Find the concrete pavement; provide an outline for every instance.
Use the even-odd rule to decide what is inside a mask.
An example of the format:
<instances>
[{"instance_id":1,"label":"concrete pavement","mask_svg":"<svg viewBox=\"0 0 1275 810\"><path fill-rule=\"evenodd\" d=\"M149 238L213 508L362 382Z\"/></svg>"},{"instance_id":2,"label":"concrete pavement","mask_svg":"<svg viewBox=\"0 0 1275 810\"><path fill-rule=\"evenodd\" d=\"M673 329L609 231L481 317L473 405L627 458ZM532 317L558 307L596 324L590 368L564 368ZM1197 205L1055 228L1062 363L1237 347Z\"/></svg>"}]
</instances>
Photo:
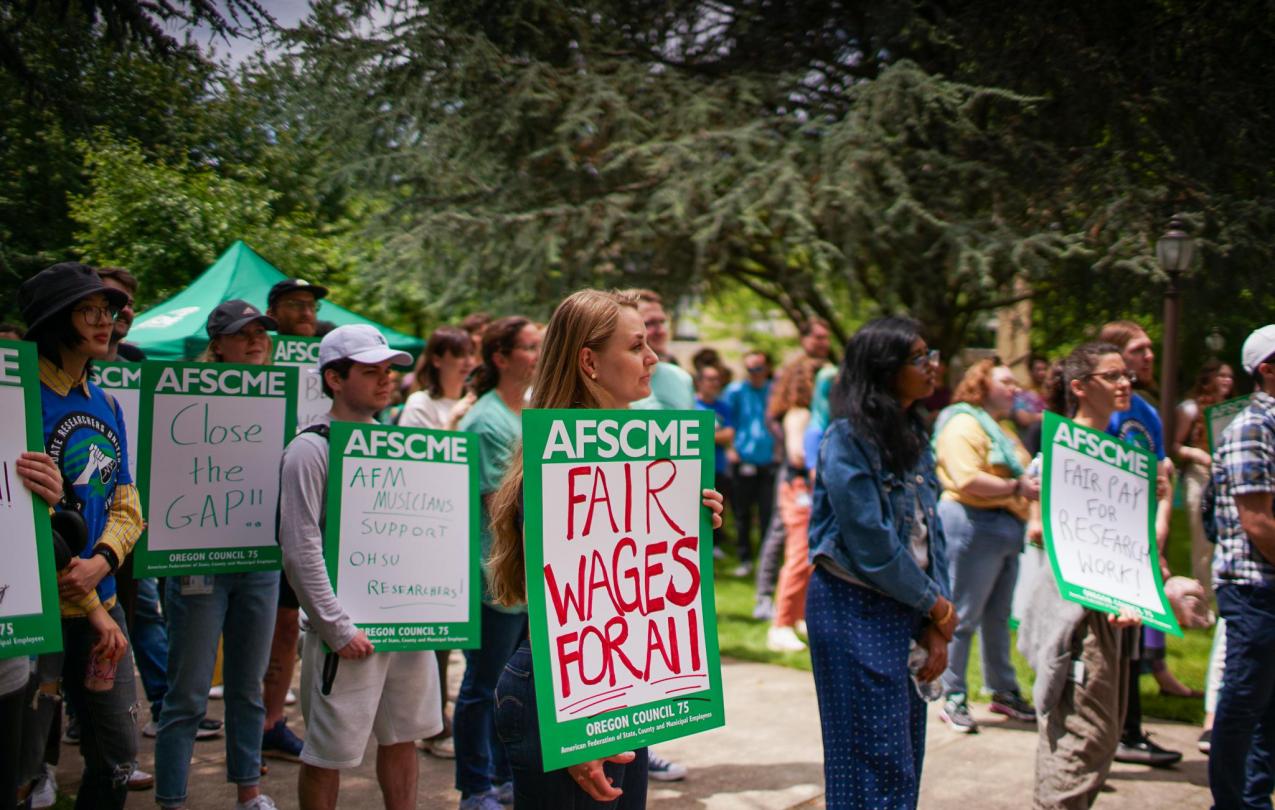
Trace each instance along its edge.
<instances>
[{"instance_id":1,"label":"concrete pavement","mask_svg":"<svg viewBox=\"0 0 1275 810\"><path fill-rule=\"evenodd\" d=\"M679 783L651 783L648 806L671 810L742 810L822 807L822 754L817 707L810 673L775 666L727 660L723 664L727 721L724 728L657 746L659 754L688 765L691 776ZM974 711L984 730L976 735L956 735L937 718L937 705L932 706L920 807L937 810L1019 810L1030 806L1036 740L1035 727L1014 723L986 712L986 706L975 704ZM1161 744L1185 751L1185 762L1170 771L1117 765L1096 807L1100 810L1141 810L1147 807L1208 808L1207 759L1195 749L1196 728L1181 724L1152 722L1147 727ZM234 805L234 789L224 781L224 738L197 743L191 769L190 810L229 810ZM422 754L418 808L456 808L459 795L453 788L453 762ZM374 745L370 744L363 766L343 776L341 808L377 808L381 806L374 768ZM282 810L296 809L296 764L270 760L270 774L262 780L264 788ZM64 746L59 775L63 793L73 794L80 767L78 752ZM155 807L153 790L130 795L129 808ZM153 771L153 740L142 738L142 768ZM464 664L457 653L450 668L454 692ZM224 704L212 700L208 714L220 718ZM292 706L290 725L301 731L299 712Z\"/></svg>"}]
</instances>

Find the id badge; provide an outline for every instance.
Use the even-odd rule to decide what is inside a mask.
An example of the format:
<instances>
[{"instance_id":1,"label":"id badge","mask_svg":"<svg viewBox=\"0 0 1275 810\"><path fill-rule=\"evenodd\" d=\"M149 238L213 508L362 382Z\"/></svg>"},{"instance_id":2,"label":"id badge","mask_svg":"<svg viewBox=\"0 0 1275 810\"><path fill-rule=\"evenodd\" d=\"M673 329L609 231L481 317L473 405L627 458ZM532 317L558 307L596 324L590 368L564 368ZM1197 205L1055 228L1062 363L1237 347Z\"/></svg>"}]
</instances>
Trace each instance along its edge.
<instances>
[{"instance_id":1,"label":"id badge","mask_svg":"<svg viewBox=\"0 0 1275 810\"><path fill-rule=\"evenodd\" d=\"M1080 659L1073 659L1071 663L1071 673L1070 680L1079 686L1083 686L1085 682L1085 663Z\"/></svg>"},{"instance_id":2,"label":"id badge","mask_svg":"<svg viewBox=\"0 0 1275 810\"><path fill-rule=\"evenodd\" d=\"M214 578L210 575L197 575L193 576L184 576L180 577L180 593L184 596L209 595L213 593L214 589Z\"/></svg>"}]
</instances>

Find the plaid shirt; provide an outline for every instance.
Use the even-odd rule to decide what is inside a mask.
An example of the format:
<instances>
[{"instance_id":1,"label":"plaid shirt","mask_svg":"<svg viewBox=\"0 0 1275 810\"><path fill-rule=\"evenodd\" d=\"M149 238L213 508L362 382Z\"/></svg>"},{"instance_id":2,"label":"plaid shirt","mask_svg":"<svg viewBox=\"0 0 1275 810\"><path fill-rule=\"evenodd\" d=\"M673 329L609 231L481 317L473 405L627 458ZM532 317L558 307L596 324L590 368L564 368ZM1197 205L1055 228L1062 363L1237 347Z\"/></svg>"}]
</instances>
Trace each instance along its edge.
<instances>
[{"instance_id":1,"label":"plaid shirt","mask_svg":"<svg viewBox=\"0 0 1275 810\"><path fill-rule=\"evenodd\" d=\"M1213 576L1216 584L1259 585L1275 583L1275 564L1265 558L1249 540L1241 527L1235 496L1256 493L1275 493L1275 398L1261 391L1253 394L1249 406L1236 417L1223 434L1213 462L1213 479L1216 493L1215 514L1218 542L1213 561Z\"/></svg>"}]
</instances>

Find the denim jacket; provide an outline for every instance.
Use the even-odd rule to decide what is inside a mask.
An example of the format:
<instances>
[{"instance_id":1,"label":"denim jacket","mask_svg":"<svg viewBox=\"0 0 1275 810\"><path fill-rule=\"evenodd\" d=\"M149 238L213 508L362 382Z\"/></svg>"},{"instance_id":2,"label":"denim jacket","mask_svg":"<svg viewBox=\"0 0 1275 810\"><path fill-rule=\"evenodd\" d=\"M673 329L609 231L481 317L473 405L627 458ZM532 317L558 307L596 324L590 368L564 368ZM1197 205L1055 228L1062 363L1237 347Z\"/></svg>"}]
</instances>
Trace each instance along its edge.
<instances>
[{"instance_id":1,"label":"denim jacket","mask_svg":"<svg viewBox=\"0 0 1275 810\"><path fill-rule=\"evenodd\" d=\"M832 421L820 446L809 533L810 562L817 563L822 556L866 584L921 613L928 612L940 594L950 598L945 536L935 508L940 492L933 456L927 443L916 466L902 478L885 467L875 443L861 437L845 418ZM909 549L909 539L918 499L928 527L930 565L923 571L916 563Z\"/></svg>"}]
</instances>

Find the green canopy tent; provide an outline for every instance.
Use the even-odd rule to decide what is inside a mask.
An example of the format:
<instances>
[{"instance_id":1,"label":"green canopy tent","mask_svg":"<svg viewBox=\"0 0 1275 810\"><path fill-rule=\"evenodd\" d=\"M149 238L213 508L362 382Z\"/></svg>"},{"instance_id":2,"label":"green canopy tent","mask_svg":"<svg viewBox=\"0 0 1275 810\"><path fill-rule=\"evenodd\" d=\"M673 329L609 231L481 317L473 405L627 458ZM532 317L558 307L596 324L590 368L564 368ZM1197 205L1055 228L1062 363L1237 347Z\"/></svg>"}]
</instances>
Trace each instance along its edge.
<instances>
[{"instance_id":1,"label":"green canopy tent","mask_svg":"<svg viewBox=\"0 0 1275 810\"><path fill-rule=\"evenodd\" d=\"M225 300L242 299L264 310L270 287L287 277L243 242L236 241L202 274L180 293L137 316L127 339L138 345L151 359L172 360L195 357L206 347L208 340L205 324L210 311ZM396 331L325 300L319 318L339 325L366 324L376 327L393 347L419 356L425 343L419 338Z\"/></svg>"}]
</instances>

